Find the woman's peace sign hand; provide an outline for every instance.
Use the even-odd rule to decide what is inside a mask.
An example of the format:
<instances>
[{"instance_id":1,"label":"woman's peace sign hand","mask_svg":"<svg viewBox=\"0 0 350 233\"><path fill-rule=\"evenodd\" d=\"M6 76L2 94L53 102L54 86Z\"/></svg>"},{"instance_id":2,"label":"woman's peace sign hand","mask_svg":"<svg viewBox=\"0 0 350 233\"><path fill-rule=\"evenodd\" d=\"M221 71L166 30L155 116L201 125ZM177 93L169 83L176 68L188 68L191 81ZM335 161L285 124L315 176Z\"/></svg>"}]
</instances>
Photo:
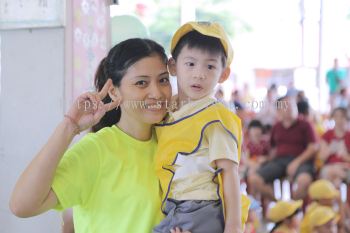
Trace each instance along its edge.
<instances>
[{"instance_id":1,"label":"woman's peace sign hand","mask_svg":"<svg viewBox=\"0 0 350 233\"><path fill-rule=\"evenodd\" d=\"M113 87L112 79L108 79L108 80L105 84L100 92L88 92L81 95L75 100L73 105L65 116L71 120L78 128L79 132L89 128L98 123L105 113L113 109L118 107L121 101L113 101L109 103L105 104L101 101L108 95L108 91Z\"/></svg>"}]
</instances>

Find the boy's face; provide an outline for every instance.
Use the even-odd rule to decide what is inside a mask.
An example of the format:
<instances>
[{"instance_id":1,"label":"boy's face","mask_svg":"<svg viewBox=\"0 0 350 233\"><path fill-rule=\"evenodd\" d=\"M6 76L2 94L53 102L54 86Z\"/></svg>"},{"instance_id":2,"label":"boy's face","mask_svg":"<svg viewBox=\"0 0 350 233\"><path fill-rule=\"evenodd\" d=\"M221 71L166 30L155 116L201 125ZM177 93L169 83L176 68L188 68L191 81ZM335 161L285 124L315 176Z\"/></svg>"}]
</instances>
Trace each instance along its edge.
<instances>
[{"instance_id":1,"label":"boy's face","mask_svg":"<svg viewBox=\"0 0 350 233\"><path fill-rule=\"evenodd\" d=\"M178 56L176 63L172 58L169 63L169 70L172 75L177 76L178 92L179 98L182 100L198 100L212 93L216 85L226 80L230 72L230 68L224 68L221 59L221 54L212 54L197 48L189 48L185 45Z\"/></svg>"},{"instance_id":2,"label":"boy's face","mask_svg":"<svg viewBox=\"0 0 350 233\"><path fill-rule=\"evenodd\" d=\"M258 127L251 127L248 131L249 137L252 141L258 143L262 137L263 133L262 134L262 129Z\"/></svg>"}]
</instances>

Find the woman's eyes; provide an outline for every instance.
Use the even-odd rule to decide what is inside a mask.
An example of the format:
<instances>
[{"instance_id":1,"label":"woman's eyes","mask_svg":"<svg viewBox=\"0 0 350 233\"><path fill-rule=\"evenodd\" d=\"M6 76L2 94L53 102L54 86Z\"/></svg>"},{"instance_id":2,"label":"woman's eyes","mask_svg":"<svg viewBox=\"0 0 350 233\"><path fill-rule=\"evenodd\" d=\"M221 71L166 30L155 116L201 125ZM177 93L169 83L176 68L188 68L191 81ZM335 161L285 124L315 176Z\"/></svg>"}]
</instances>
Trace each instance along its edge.
<instances>
[{"instance_id":1,"label":"woman's eyes","mask_svg":"<svg viewBox=\"0 0 350 233\"><path fill-rule=\"evenodd\" d=\"M149 82L144 80L140 80L136 82L135 85L139 87L146 87L149 83ZM164 77L159 79L159 83L163 84L167 84L171 82L170 81L169 77Z\"/></svg>"},{"instance_id":2,"label":"woman's eyes","mask_svg":"<svg viewBox=\"0 0 350 233\"><path fill-rule=\"evenodd\" d=\"M147 85L147 82L143 80L139 80L141 81L138 81L134 84L137 86L143 86Z\"/></svg>"},{"instance_id":3,"label":"woman's eyes","mask_svg":"<svg viewBox=\"0 0 350 233\"><path fill-rule=\"evenodd\" d=\"M160 83L165 84L169 83L170 81L169 77L165 77L160 79Z\"/></svg>"}]
</instances>

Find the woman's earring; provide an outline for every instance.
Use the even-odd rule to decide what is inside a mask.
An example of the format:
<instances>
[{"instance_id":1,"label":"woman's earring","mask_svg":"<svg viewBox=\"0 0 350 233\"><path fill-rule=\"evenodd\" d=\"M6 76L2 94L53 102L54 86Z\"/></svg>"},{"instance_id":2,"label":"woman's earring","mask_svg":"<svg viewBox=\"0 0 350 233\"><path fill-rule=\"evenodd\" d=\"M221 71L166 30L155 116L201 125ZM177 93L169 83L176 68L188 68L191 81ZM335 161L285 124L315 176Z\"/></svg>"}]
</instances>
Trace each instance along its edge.
<instances>
[{"instance_id":1,"label":"woman's earring","mask_svg":"<svg viewBox=\"0 0 350 233\"><path fill-rule=\"evenodd\" d=\"M109 90L108 93L110 98L113 102L117 102L118 103L116 108L115 109L115 110L119 110L117 109L119 108L122 101L122 97L120 93L118 88L114 88L113 90Z\"/></svg>"},{"instance_id":2,"label":"woman's earring","mask_svg":"<svg viewBox=\"0 0 350 233\"><path fill-rule=\"evenodd\" d=\"M120 106L122 99L122 97L118 88L116 88L115 91L115 97L116 97L114 101L118 102L118 104L116 108L117 111Z\"/></svg>"}]
</instances>

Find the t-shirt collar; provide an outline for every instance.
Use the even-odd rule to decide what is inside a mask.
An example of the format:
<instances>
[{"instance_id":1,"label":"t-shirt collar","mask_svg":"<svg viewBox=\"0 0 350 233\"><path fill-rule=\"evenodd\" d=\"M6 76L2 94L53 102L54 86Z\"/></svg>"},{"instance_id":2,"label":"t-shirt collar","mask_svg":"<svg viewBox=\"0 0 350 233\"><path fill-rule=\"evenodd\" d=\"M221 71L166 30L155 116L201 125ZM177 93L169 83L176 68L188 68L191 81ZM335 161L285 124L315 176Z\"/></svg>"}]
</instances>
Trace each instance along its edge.
<instances>
[{"instance_id":1,"label":"t-shirt collar","mask_svg":"<svg viewBox=\"0 0 350 233\"><path fill-rule=\"evenodd\" d=\"M179 110L172 112L169 113L169 120L171 121L175 121L186 116L194 113L206 107L214 102L216 102L216 100L212 95L208 95L198 100L192 101L189 102L183 105Z\"/></svg>"}]
</instances>

